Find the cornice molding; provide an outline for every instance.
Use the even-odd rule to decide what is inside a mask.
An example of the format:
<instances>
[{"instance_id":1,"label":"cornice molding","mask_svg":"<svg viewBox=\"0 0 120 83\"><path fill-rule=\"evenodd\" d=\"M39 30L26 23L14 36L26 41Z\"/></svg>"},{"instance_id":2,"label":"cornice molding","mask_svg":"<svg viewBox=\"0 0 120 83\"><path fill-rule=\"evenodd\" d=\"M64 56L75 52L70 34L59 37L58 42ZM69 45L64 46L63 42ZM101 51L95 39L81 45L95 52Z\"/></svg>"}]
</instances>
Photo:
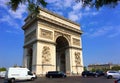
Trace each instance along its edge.
<instances>
[{"instance_id":1,"label":"cornice molding","mask_svg":"<svg viewBox=\"0 0 120 83\"><path fill-rule=\"evenodd\" d=\"M52 25L56 25L64 28L68 30L76 32L80 34L84 33L80 30L75 28L68 25L63 24L54 20L47 18L43 16L37 15L39 16L36 16L32 18L31 19L30 21L25 24L22 28L24 31L28 26L29 28L30 24L36 21L42 22L46 23L46 22L50 24L52 23Z\"/></svg>"},{"instance_id":2,"label":"cornice molding","mask_svg":"<svg viewBox=\"0 0 120 83\"><path fill-rule=\"evenodd\" d=\"M66 18L55 13L44 8L39 7L39 11L43 11L49 14L59 18L69 22L78 26L79 26L81 25L77 23ZM28 17L23 21L27 21L30 17L34 17L36 15L33 13L29 14Z\"/></svg>"},{"instance_id":3,"label":"cornice molding","mask_svg":"<svg viewBox=\"0 0 120 83\"><path fill-rule=\"evenodd\" d=\"M82 50L82 48L73 46L69 46L69 48L74 49Z\"/></svg>"}]
</instances>

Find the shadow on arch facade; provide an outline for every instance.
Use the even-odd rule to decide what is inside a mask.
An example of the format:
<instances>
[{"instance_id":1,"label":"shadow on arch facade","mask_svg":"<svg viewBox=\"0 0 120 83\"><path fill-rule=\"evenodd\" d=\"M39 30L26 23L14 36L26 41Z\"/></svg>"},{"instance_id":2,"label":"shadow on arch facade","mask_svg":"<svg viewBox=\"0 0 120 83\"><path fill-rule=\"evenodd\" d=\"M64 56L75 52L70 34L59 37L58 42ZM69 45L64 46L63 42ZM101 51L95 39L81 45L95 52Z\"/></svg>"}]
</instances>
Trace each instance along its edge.
<instances>
[{"instance_id":1,"label":"shadow on arch facade","mask_svg":"<svg viewBox=\"0 0 120 83\"><path fill-rule=\"evenodd\" d=\"M25 19L25 23L23 27L22 28L24 31L24 38L25 36L24 43L24 49L23 62L23 66L27 67L28 68L33 72L34 72L38 75L44 75L49 71L62 71L70 75L77 74L77 75L81 75L81 73L83 70L83 64L82 53L81 36L82 32L80 29L80 25L62 17L47 10L41 8L39 9L40 13L37 15L31 14Z\"/></svg>"}]
</instances>

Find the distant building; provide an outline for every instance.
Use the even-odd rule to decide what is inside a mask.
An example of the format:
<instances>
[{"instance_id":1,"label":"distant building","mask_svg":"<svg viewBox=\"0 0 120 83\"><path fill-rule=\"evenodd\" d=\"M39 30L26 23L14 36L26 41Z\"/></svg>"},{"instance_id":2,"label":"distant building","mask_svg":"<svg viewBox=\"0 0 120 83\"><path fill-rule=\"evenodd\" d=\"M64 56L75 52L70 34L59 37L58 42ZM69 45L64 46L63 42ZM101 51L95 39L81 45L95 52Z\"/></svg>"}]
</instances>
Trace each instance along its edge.
<instances>
[{"instance_id":1,"label":"distant building","mask_svg":"<svg viewBox=\"0 0 120 83\"><path fill-rule=\"evenodd\" d=\"M106 64L94 64L88 65L88 70L90 70L90 71L94 69L95 70L99 70L97 69L101 70L108 69L112 69L112 67L119 66L120 66L119 64L115 64L110 63Z\"/></svg>"}]
</instances>

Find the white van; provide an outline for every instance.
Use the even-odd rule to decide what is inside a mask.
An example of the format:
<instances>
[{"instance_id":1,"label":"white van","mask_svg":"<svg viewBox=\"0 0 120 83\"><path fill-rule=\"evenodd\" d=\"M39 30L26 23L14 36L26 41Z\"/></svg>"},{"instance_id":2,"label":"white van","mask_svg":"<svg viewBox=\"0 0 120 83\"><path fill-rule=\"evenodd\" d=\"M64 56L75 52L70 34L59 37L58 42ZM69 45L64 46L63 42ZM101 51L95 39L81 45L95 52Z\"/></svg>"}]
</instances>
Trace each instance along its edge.
<instances>
[{"instance_id":1,"label":"white van","mask_svg":"<svg viewBox=\"0 0 120 83\"><path fill-rule=\"evenodd\" d=\"M7 71L5 77L5 78L8 82L13 83L16 81L14 80L32 80L33 81L36 77L37 76L33 74L26 68L20 68L16 67L18 68L14 67L10 67Z\"/></svg>"}]
</instances>

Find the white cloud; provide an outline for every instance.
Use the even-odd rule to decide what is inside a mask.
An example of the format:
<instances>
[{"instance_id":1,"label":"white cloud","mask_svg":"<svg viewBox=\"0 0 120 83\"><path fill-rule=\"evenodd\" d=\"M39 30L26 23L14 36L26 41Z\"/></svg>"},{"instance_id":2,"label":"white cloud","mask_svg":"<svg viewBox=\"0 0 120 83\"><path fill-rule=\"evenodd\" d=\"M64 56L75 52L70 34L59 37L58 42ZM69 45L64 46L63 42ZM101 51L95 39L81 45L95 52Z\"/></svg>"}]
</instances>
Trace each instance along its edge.
<instances>
[{"instance_id":1,"label":"white cloud","mask_svg":"<svg viewBox=\"0 0 120 83\"><path fill-rule=\"evenodd\" d=\"M77 21L79 18L78 19L78 14L77 14L73 11L68 14L68 18L73 21Z\"/></svg>"},{"instance_id":2,"label":"white cloud","mask_svg":"<svg viewBox=\"0 0 120 83\"><path fill-rule=\"evenodd\" d=\"M82 7L82 3L78 3L74 5L73 8L74 11L79 11Z\"/></svg>"},{"instance_id":3,"label":"white cloud","mask_svg":"<svg viewBox=\"0 0 120 83\"><path fill-rule=\"evenodd\" d=\"M65 7L71 7L74 2L74 0L64 0L63 2Z\"/></svg>"},{"instance_id":4,"label":"white cloud","mask_svg":"<svg viewBox=\"0 0 120 83\"><path fill-rule=\"evenodd\" d=\"M119 25L115 27L114 25L114 32L111 33L108 37L112 38L118 36L120 36L120 25Z\"/></svg>"},{"instance_id":5,"label":"white cloud","mask_svg":"<svg viewBox=\"0 0 120 83\"><path fill-rule=\"evenodd\" d=\"M59 0L46 0L47 3L54 3Z\"/></svg>"},{"instance_id":6,"label":"white cloud","mask_svg":"<svg viewBox=\"0 0 120 83\"><path fill-rule=\"evenodd\" d=\"M97 13L99 12L93 12L90 14L95 15L99 14Z\"/></svg>"},{"instance_id":7,"label":"white cloud","mask_svg":"<svg viewBox=\"0 0 120 83\"><path fill-rule=\"evenodd\" d=\"M78 16L74 14L69 14L69 19L74 20L72 21L77 21L78 20Z\"/></svg>"},{"instance_id":8,"label":"white cloud","mask_svg":"<svg viewBox=\"0 0 120 83\"><path fill-rule=\"evenodd\" d=\"M107 33L109 33L112 29L113 31L113 27L109 26L104 26L106 27L102 27L98 29L97 28L97 32L96 30L92 35L91 33L91 37L96 37L100 36L107 35Z\"/></svg>"},{"instance_id":9,"label":"white cloud","mask_svg":"<svg viewBox=\"0 0 120 83\"><path fill-rule=\"evenodd\" d=\"M26 7L27 9L26 5L20 5L18 9L17 8L16 12L11 10L9 10L10 15L14 18L23 19L23 14L26 13L27 13L27 10Z\"/></svg>"},{"instance_id":10,"label":"white cloud","mask_svg":"<svg viewBox=\"0 0 120 83\"><path fill-rule=\"evenodd\" d=\"M90 10L90 7L87 6L86 8L85 6L85 10L88 11Z\"/></svg>"},{"instance_id":11,"label":"white cloud","mask_svg":"<svg viewBox=\"0 0 120 83\"><path fill-rule=\"evenodd\" d=\"M94 28L90 28L84 35L85 36L92 38L104 36L109 37L107 36L111 36L109 35L113 32L114 28L113 26L106 26L102 27L97 27L93 29ZM119 33L120 33L120 32L119 31Z\"/></svg>"},{"instance_id":12,"label":"white cloud","mask_svg":"<svg viewBox=\"0 0 120 83\"><path fill-rule=\"evenodd\" d=\"M7 2L11 1L9 0L0 0L0 7L7 9Z\"/></svg>"},{"instance_id":13,"label":"white cloud","mask_svg":"<svg viewBox=\"0 0 120 83\"><path fill-rule=\"evenodd\" d=\"M10 25L10 26L14 26L15 29L18 29L19 28L17 23L12 19L11 18L8 14L7 16L3 16L0 20L0 23L4 23L3 22Z\"/></svg>"},{"instance_id":14,"label":"white cloud","mask_svg":"<svg viewBox=\"0 0 120 83\"><path fill-rule=\"evenodd\" d=\"M93 21L88 24L90 25L97 25L98 23L98 21Z\"/></svg>"},{"instance_id":15,"label":"white cloud","mask_svg":"<svg viewBox=\"0 0 120 83\"><path fill-rule=\"evenodd\" d=\"M99 14L99 12L92 12L94 11L90 12L92 11L87 12L89 11L82 13L84 17L85 16L94 16Z\"/></svg>"},{"instance_id":16,"label":"white cloud","mask_svg":"<svg viewBox=\"0 0 120 83\"><path fill-rule=\"evenodd\" d=\"M0 6L2 9L1 11L0 9L1 14L0 19L0 24L5 23L7 24L5 25L8 25L15 29L20 29L20 25L24 18L23 19L24 15L23 14L27 12L26 9L26 5L20 5L16 12L15 12L9 9L11 8L7 7L6 3L10 1L8 0L0 0ZM17 21L19 18L19 24ZM3 13L3 11L4 11L4 12ZM16 20L16 18L17 18L17 19ZM2 26L2 28L3 28L3 27Z\"/></svg>"},{"instance_id":17,"label":"white cloud","mask_svg":"<svg viewBox=\"0 0 120 83\"><path fill-rule=\"evenodd\" d=\"M82 13L78 11L74 11L74 10L68 13L68 18L73 21L79 21L82 17Z\"/></svg>"}]
</instances>

